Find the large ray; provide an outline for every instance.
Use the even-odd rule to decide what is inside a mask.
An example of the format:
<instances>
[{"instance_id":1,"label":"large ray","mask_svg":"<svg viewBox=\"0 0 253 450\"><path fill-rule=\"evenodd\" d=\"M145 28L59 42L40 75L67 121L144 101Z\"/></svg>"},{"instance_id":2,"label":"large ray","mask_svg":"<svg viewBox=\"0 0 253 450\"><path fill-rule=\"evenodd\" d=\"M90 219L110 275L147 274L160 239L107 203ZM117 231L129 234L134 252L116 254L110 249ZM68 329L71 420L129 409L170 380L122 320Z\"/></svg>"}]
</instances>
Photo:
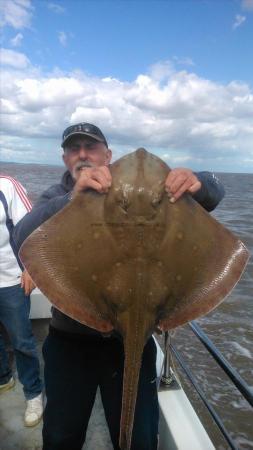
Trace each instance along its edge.
<instances>
[{"instance_id":1,"label":"large ray","mask_svg":"<svg viewBox=\"0 0 253 450\"><path fill-rule=\"evenodd\" d=\"M113 182L108 195L102 195L92 191L81 193L63 209L33 232L23 245L20 252L21 259L36 284L58 309L74 319L102 332L117 330L123 337L125 353L125 364L121 421L120 446L122 450L130 449L139 373L144 344L156 327L166 330L174 328L210 311L221 302L234 286L240 277L248 258L248 252L243 243L214 219L187 194L172 205L164 191L164 183L170 169L163 161L143 149L139 149L115 162L110 168Z\"/></svg>"}]
</instances>

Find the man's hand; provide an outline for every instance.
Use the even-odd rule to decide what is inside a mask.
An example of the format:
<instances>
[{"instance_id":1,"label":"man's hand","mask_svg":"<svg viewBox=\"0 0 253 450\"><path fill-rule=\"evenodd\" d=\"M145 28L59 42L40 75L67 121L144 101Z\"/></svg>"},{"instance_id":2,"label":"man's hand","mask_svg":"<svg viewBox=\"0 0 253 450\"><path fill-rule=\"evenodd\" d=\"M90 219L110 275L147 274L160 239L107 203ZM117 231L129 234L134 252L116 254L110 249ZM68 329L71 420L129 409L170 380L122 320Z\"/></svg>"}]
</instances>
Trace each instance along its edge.
<instances>
[{"instance_id":1,"label":"man's hand","mask_svg":"<svg viewBox=\"0 0 253 450\"><path fill-rule=\"evenodd\" d=\"M107 166L101 166L97 167L84 167L80 169L78 177L73 190L73 196L79 192L84 191L89 188L93 189L100 193L107 193L111 185L112 179L110 172Z\"/></svg>"},{"instance_id":2,"label":"man's hand","mask_svg":"<svg viewBox=\"0 0 253 450\"><path fill-rule=\"evenodd\" d=\"M30 295L33 289L34 290L36 286L32 280L30 276L26 270L24 270L21 276L21 288L23 288L26 296Z\"/></svg>"},{"instance_id":3,"label":"man's hand","mask_svg":"<svg viewBox=\"0 0 253 450\"><path fill-rule=\"evenodd\" d=\"M178 199L186 192L193 194L198 191L201 187L201 183L198 179L196 175L189 169L181 168L176 168L171 170L165 181L165 189L168 194L170 198L170 202L173 203Z\"/></svg>"}]
</instances>

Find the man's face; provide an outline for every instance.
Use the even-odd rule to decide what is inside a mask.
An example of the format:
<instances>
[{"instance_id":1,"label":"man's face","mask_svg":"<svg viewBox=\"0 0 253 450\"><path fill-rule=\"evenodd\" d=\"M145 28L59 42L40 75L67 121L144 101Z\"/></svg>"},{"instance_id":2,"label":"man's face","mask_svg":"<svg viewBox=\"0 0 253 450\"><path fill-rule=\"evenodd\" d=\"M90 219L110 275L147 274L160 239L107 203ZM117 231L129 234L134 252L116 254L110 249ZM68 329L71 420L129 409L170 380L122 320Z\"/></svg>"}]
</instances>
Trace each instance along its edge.
<instances>
[{"instance_id":1,"label":"man's face","mask_svg":"<svg viewBox=\"0 0 253 450\"><path fill-rule=\"evenodd\" d=\"M111 150L107 148L105 144L95 140L93 138L86 136L77 136L68 140L66 145L64 148L63 160L66 166L74 179L78 179L78 173L82 167L94 167L108 165L110 162L112 154L111 155Z\"/></svg>"}]
</instances>

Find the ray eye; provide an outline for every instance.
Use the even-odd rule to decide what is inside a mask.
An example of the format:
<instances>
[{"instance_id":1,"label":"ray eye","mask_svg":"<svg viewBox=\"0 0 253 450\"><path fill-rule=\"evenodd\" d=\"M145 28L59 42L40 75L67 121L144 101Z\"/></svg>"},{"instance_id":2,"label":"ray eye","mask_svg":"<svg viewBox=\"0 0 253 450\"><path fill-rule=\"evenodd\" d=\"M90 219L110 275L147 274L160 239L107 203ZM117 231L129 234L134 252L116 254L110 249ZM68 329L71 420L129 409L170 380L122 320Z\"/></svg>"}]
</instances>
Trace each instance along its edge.
<instances>
[{"instance_id":1,"label":"ray eye","mask_svg":"<svg viewBox=\"0 0 253 450\"><path fill-rule=\"evenodd\" d=\"M128 207L128 199L126 197L122 196L122 193L118 193L118 195L116 197L116 201L119 206L123 209L126 210Z\"/></svg>"},{"instance_id":2,"label":"ray eye","mask_svg":"<svg viewBox=\"0 0 253 450\"><path fill-rule=\"evenodd\" d=\"M160 195L158 198L158 196L154 198L153 198L151 202L151 204L155 209L161 202L162 198Z\"/></svg>"},{"instance_id":3,"label":"ray eye","mask_svg":"<svg viewBox=\"0 0 253 450\"><path fill-rule=\"evenodd\" d=\"M121 206L124 211L127 211L129 207L129 202L127 198L125 197L124 197L121 202Z\"/></svg>"}]
</instances>

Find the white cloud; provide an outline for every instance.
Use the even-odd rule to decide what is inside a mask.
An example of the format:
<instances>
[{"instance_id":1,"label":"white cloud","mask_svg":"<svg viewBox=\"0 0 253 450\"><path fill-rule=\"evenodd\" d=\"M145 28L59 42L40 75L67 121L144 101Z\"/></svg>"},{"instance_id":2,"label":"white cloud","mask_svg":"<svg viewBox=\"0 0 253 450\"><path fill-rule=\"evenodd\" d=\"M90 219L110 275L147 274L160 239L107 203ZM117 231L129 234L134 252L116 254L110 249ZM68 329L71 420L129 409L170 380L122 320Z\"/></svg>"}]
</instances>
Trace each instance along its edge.
<instances>
[{"instance_id":1,"label":"white cloud","mask_svg":"<svg viewBox=\"0 0 253 450\"><path fill-rule=\"evenodd\" d=\"M156 79L161 81L164 79L168 78L168 76L172 74L175 70L173 63L170 61L160 61L162 62L158 62L150 67L149 72L150 75L152 79ZM142 81L143 83L144 81L144 77Z\"/></svg>"},{"instance_id":2,"label":"white cloud","mask_svg":"<svg viewBox=\"0 0 253 450\"><path fill-rule=\"evenodd\" d=\"M51 2L47 3L48 10L49 9L58 14L63 14L65 12L65 8L58 4L56 3Z\"/></svg>"},{"instance_id":3,"label":"white cloud","mask_svg":"<svg viewBox=\"0 0 253 450\"><path fill-rule=\"evenodd\" d=\"M149 69L148 73L140 74L132 83L110 77L102 78L86 75L80 71L64 74L60 71L44 75L30 65L21 70L22 63L15 66L18 70L10 68L2 73L2 109L1 127L3 135L3 148L14 153L11 160L15 160L15 146L10 138L16 137L24 151L17 153L18 159L38 161L38 152L41 162L55 162L59 156L53 149L60 146L60 137L64 128L71 123L86 121L95 123L102 128L110 143L116 158L141 146L163 157L173 166L183 164L195 168L226 168L234 166L234 172L244 165L245 170L249 170L250 163L244 161L252 159L253 137L253 92L249 85L235 81L228 84L221 84L199 77L196 73L176 70L168 60L164 65L160 62ZM34 154L26 154L26 141L31 143ZM11 60L17 59L16 51ZM8 159L5 152L4 158Z\"/></svg>"},{"instance_id":4,"label":"white cloud","mask_svg":"<svg viewBox=\"0 0 253 450\"><path fill-rule=\"evenodd\" d=\"M232 27L234 30L239 27L246 21L246 17L241 15L236 15L235 18L235 20Z\"/></svg>"},{"instance_id":5,"label":"white cloud","mask_svg":"<svg viewBox=\"0 0 253 450\"><path fill-rule=\"evenodd\" d=\"M12 50L3 48L1 49L0 50L0 64L4 66L5 65L20 69L23 69L27 67L30 63L30 62L26 55L22 53Z\"/></svg>"},{"instance_id":6,"label":"white cloud","mask_svg":"<svg viewBox=\"0 0 253 450\"><path fill-rule=\"evenodd\" d=\"M249 11L253 11L253 0L242 0L242 8Z\"/></svg>"},{"instance_id":7,"label":"white cloud","mask_svg":"<svg viewBox=\"0 0 253 450\"><path fill-rule=\"evenodd\" d=\"M10 40L10 44L15 47L17 47L21 45L23 38L23 37L22 33L18 33L15 37Z\"/></svg>"},{"instance_id":8,"label":"white cloud","mask_svg":"<svg viewBox=\"0 0 253 450\"><path fill-rule=\"evenodd\" d=\"M2 114L14 114L18 113L18 109L16 106L15 102L11 101L7 99L2 98L1 100L0 98L0 109Z\"/></svg>"},{"instance_id":9,"label":"white cloud","mask_svg":"<svg viewBox=\"0 0 253 450\"><path fill-rule=\"evenodd\" d=\"M181 57L173 56L173 60L176 64L180 65L189 66L193 66L195 65L193 61L190 57Z\"/></svg>"},{"instance_id":10,"label":"white cloud","mask_svg":"<svg viewBox=\"0 0 253 450\"><path fill-rule=\"evenodd\" d=\"M65 47L67 44L67 35L64 31L60 31L59 33L58 31L58 38L61 45Z\"/></svg>"},{"instance_id":11,"label":"white cloud","mask_svg":"<svg viewBox=\"0 0 253 450\"><path fill-rule=\"evenodd\" d=\"M28 28L30 26L33 10L33 8L30 0L0 0L0 26L8 25L16 29Z\"/></svg>"}]
</instances>

